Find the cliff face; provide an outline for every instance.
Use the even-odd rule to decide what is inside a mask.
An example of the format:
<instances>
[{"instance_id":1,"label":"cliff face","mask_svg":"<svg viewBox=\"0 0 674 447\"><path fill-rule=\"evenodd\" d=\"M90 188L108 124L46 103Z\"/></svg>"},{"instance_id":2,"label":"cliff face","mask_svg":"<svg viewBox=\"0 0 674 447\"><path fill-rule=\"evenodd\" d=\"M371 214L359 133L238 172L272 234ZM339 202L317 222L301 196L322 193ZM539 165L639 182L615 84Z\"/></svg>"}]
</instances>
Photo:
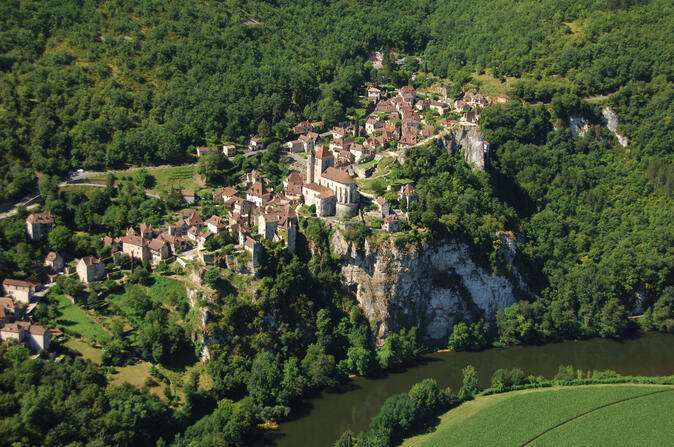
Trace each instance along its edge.
<instances>
[{"instance_id":1,"label":"cliff face","mask_svg":"<svg viewBox=\"0 0 674 447\"><path fill-rule=\"evenodd\" d=\"M628 138L618 133L617 131L619 123L619 119L617 115L610 107L607 106L602 109L603 121L609 130L611 132L615 135L619 142L623 147L627 147L628 143Z\"/></svg>"},{"instance_id":2,"label":"cliff face","mask_svg":"<svg viewBox=\"0 0 674 447\"><path fill-rule=\"evenodd\" d=\"M471 165L473 169L484 170L486 165L489 153L489 145L484 141L484 137L479 127L475 125L458 125L447 134L438 140L440 144L452 153L462 150L466 162Z\"/></svg>"},{"instance_id":3,"label":"cliff face","mask_svg":"<svg viewBox=\"0 0 674 447\"><path fill-rule=\"evenodd\" d=\"M358 252L353 244L344 240L340 232L336 231L332 238L332 245L336 252L343 256L342 274L345 285L355 292L358 301L368 318L376 323L376 334L380 342L389 332L413 325L421 328L423 338L427 341L443 341L448 337L455 322L474 314L479 307L488 319L493 317L498 310L515 302L513 286L508 279L490 274L472 260L465 244L449 241L423 245L417 248L398 248L388 239L374 248L366 242L364 251Z\"/></svg>"}]
</instances>

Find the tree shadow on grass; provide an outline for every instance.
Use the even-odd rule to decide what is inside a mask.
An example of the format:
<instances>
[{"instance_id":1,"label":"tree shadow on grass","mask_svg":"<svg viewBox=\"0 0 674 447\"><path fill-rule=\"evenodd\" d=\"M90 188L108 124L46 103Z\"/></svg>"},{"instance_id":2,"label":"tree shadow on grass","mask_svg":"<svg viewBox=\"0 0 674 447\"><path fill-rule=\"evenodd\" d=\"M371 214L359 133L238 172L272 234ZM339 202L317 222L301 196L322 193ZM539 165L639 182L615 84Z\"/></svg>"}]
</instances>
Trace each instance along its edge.
<instances>
[{"instance_id":1,"label":"tree shadow on grass","mask_svg":"<svg viewBox=\"0 0 674 447\"><path fill-rule=\"evenodd\" d=\"M184 351L179 354L174 356L168 361L161 363L165 368L173 372L185 372L187 368L195 364L199 360L193 350L189 349L185 349Z\"/></svg>"}]
</instances>

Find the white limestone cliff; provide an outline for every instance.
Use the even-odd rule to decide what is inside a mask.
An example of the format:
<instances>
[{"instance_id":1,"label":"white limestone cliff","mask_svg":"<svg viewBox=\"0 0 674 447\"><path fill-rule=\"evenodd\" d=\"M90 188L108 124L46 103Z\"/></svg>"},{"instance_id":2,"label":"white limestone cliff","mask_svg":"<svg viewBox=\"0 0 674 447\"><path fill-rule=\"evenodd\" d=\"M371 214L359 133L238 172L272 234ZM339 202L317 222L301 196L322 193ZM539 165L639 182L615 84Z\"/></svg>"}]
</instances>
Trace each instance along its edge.
<instances>
[{"instance_id":1,"label":"white limestone cliff","mask_svg":"<svg viewBox=\"0 0 674 447\"><path fill-rule=\"evenodd\" d=\"M492 318L497 311L515 302L515 289L508 278L492 274L474 262L470 255L467 245L454 241L427 243L420 246L398 248L389 237L375 247L366 241L363 251L359 252L354 244L346 241L338 230L332 236L332 248L343 258L342 271L344 285L353 291L366 316L376 324L375 333L380 343L389 332L414 325L420 328L423 340L442 342L448 337L455 322L463 320L480 308L486 318ZM515 271L515 276L525 286Z\"/></svg>"}]
</instances>

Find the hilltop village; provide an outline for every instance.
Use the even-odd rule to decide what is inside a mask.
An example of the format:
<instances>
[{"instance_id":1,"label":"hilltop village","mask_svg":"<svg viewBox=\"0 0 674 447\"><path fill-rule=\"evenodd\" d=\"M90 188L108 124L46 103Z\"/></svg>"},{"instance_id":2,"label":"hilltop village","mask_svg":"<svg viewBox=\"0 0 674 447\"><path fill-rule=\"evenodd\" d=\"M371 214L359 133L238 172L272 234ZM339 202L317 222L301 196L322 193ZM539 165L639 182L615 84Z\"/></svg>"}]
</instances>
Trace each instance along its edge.
<instances>
[{"instance_id":1,"label":"hilltop village","mask_svg":"<svg viewBox=\"0 0 674 447\"><path fill-rule=\"evenodd\" d=\"M403 163L406 150L445 135L456 125L477 126L481 108L490 104L490 99L475 93L465 93L458 101L434 94L418 94L411 85L396 89L367 86L363 92L364 114L358 119L325 130L322 122L301 121L291 129L295 136L282 145L293 162L290 174L283 180L281 189L275 191L257 170L248 171L238 183L213 191L211 198L221 213L203 216L195 206L196 194L191 190L179 191L184 205L177 214L166 216L166 224L158 227L145 222L136 228L129 227L120 235L106 235L101 242L116 265L126 263L153 266L175 262L184 267L189 263L215 265L215 249L227 242L236 248L225 255L224 264L237 272L255 275L260 265L264 241L275 242L292 254L296 249L300 215L312 216L341 223L353 220L379 231L395 233L407 227L407 212L418 198L414 183L387 185L387 190L395 192L401 208L393 207L383 196L360 190L358 182L372 178L381 160ZM84 286L110 278L109 263L92 253L67 264L58 252L50 251L31 280L4 279L0 312L0 338L4 341L15 339L35 350L49 349L51 338L64 335L58 328L48 329L32 323L31 313L60 276L75 276ZM25 220L27 236L35 242L47 238L56 223L49 211L29 214ZM230 143L219 146L196 147L197 159L215 151L232 158L242 149ZM265 150L265 141L252 135L247 142L247 152L253 153Z\"/></svg>"}]
</instances>

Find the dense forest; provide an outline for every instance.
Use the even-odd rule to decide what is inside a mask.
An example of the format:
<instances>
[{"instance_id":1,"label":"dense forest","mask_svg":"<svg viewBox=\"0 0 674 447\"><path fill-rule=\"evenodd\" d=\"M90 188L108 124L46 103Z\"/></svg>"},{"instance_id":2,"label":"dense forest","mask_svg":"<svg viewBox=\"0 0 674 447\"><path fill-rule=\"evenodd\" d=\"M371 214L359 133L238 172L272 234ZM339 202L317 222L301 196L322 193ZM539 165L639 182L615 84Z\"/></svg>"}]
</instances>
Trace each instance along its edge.
<instances>
[{"instance_id":1,"label":"dense forest","mask_svg":"<svg viewBox=\"0 0 674 447\"><path fill-rule=\"evenodd\" d=\"M274 2L244 1L170 3L157 1L14 1L0 4L0 133L2 140L1 200L12 198L34 186L35 173L62 174L72 167L98 169L130 163L185 162L190 146L223 140L241 140L249 135L284 136L301 115L331 124L343 118L364 80L379 76L366 61L371 51L382 50L423 56L419 69L453 81L459 86L487 68L498 78L513 77L522 78L512 91L524 99L548 101L555 93L571 91L582 96L622 91L615 100L629 130L638 120L640 111L634 109L659 94L659 104L666 108L667 93L658 86L667 86L672 75L671 4L665 1L519 2L496 0L466 5L459 1L313 2ZM408 79L383 68L393 82L406 83ZM671 142L671 134L660 128L658 134Z\"/></svg>"}]
</instances>

